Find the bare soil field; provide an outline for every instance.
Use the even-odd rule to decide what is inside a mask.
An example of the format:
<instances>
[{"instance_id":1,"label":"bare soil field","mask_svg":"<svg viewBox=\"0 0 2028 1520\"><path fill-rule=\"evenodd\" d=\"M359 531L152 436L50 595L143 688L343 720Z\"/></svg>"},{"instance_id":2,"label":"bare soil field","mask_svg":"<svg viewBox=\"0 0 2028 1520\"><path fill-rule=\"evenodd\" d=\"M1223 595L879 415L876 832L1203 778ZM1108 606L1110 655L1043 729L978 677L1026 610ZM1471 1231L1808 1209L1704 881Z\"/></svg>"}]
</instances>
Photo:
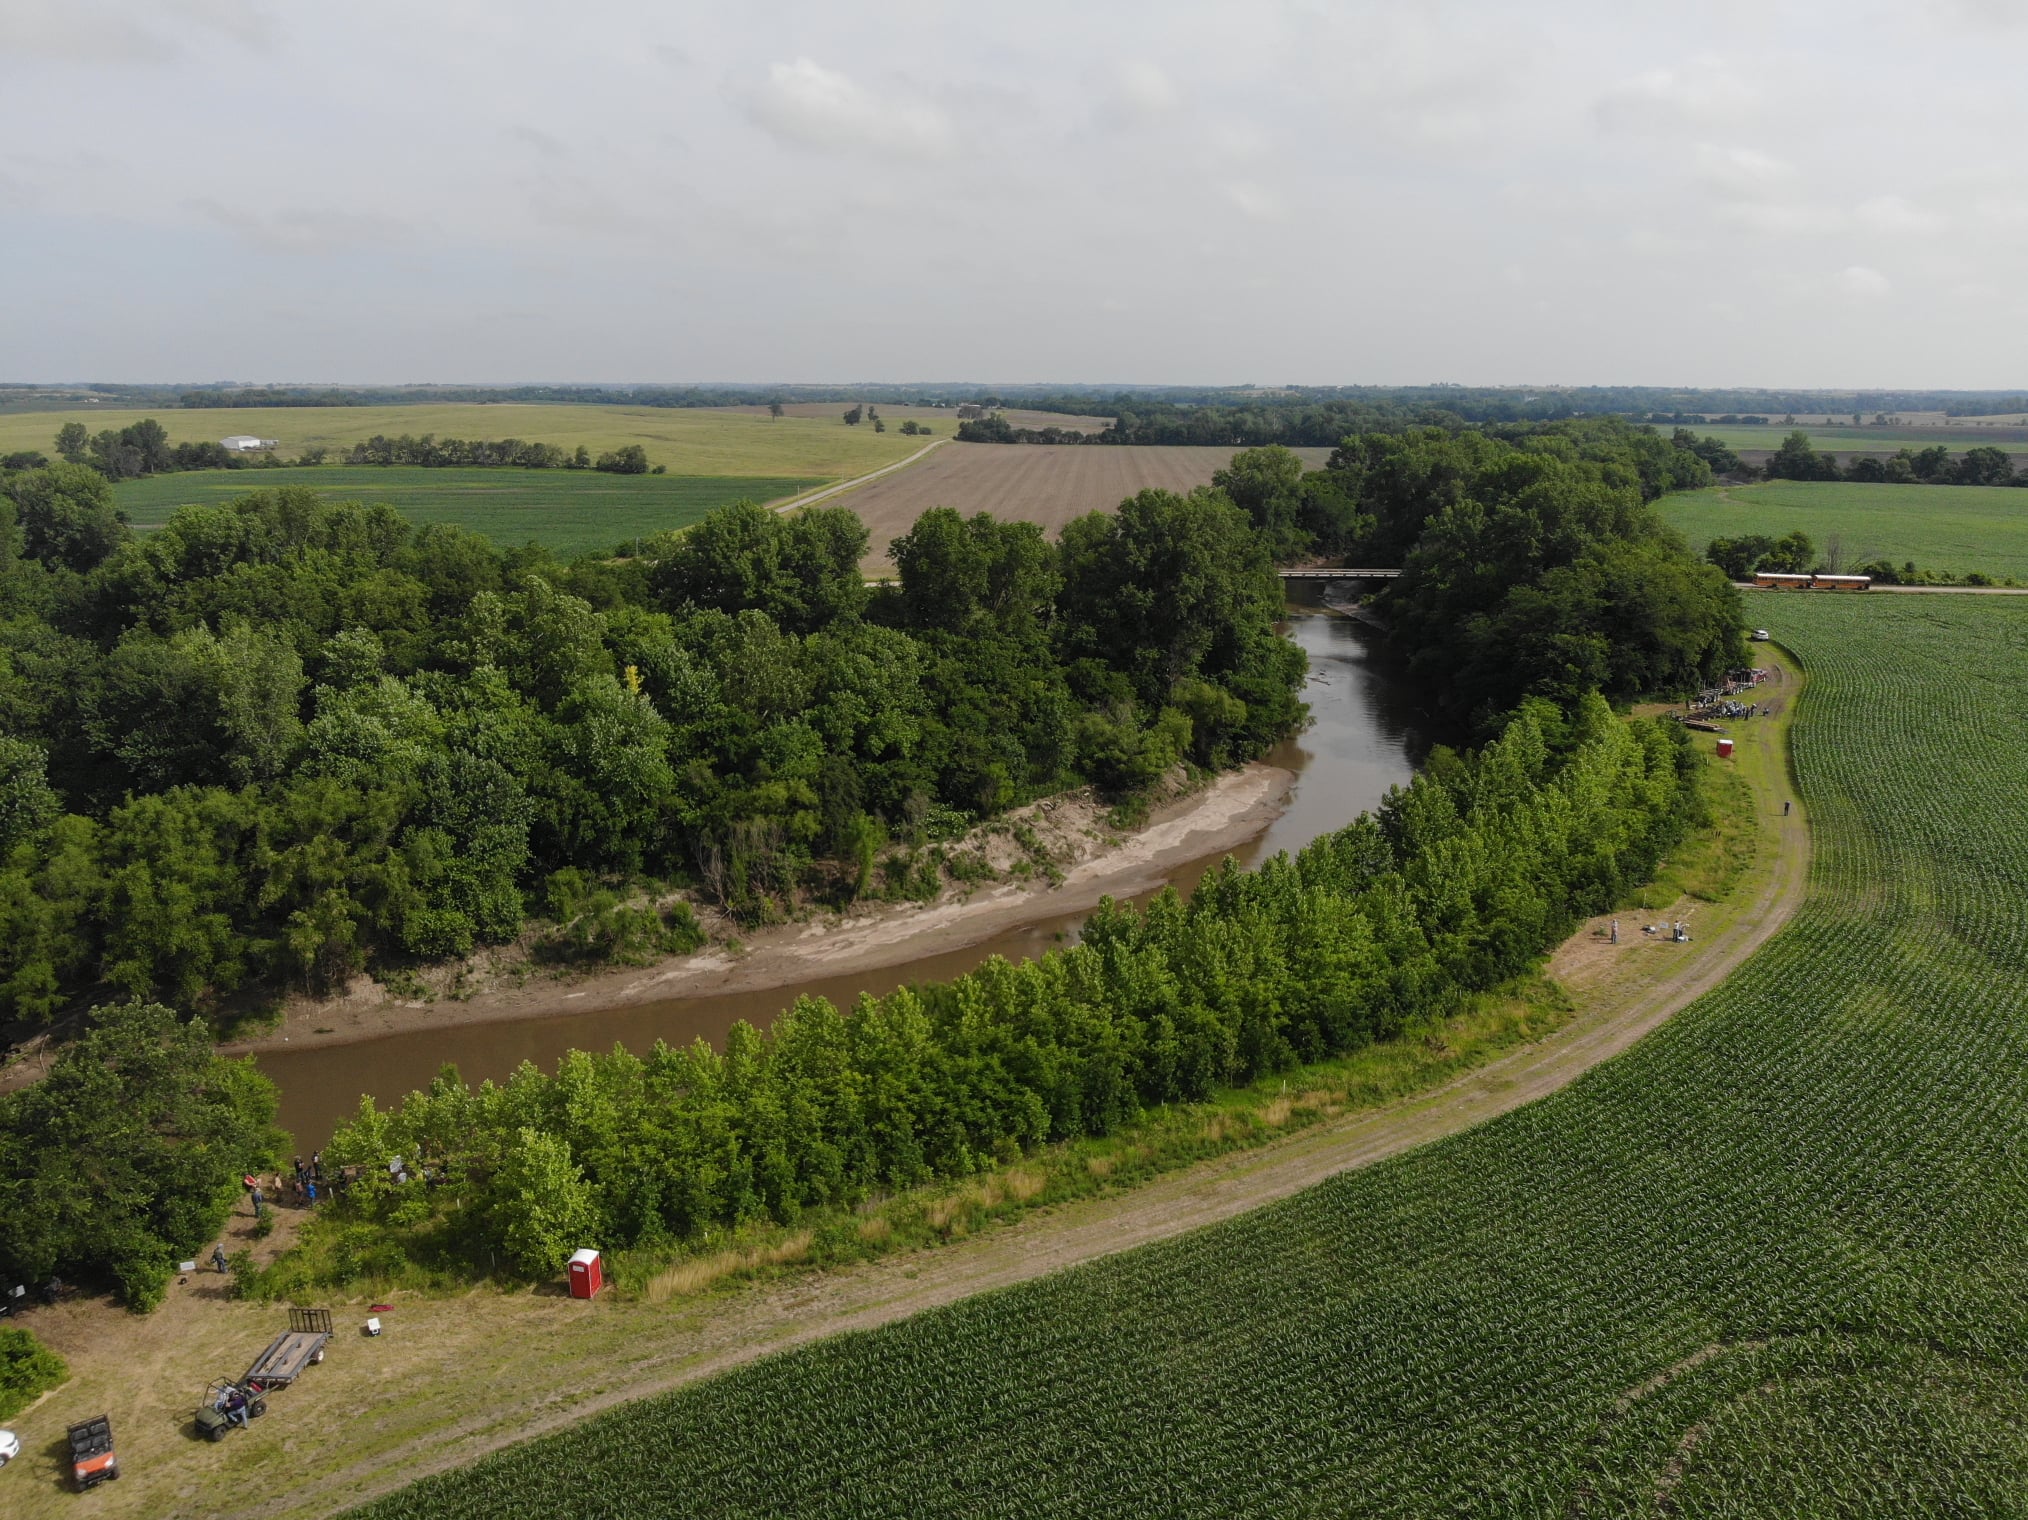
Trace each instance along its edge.
<instances>
[{"instance_id":1,"label":"bare soil field","mask_svg":"<svg viewBox=\"0 0 2028 1520\"><path fill-rule=\"evenodd\" d=\"M1237 450L1221 447L1139 447L953 444L906 468L830 498L828 504L849 506L866 522L873 546L866 568L876 572L890 568L886 547L930 507L951 506L968 515L983 511L1003 519L1037 521L1054 537L1069 520L1097 510L1109 510L1145 488L1185 492L1208 483ZM1295 449L1309 469L1321 468L1331 449Z\"/></svg>"},{"instance_id":2,"label":"bare soil field","mask_svg":"<svg viewBox=\"0 0 2028 1520\"><path fill-rule=\"evenodd\" d=\"M1063 414L1016 408L1000 408L997 413L1013 427L1039 429L1051 426L1088 433L1100 432L1110 425L1112 418L1104 416ZM954 436L958 421L956 408L874 403L881 419L892 427L909 418L931 427L939 436ZM852 403L836 402L784 403L783 411L788 418L836 420L840 422ZM731 413L768 415L768 406L764 404L709 409Z\"/></svg>"}]
</instances>

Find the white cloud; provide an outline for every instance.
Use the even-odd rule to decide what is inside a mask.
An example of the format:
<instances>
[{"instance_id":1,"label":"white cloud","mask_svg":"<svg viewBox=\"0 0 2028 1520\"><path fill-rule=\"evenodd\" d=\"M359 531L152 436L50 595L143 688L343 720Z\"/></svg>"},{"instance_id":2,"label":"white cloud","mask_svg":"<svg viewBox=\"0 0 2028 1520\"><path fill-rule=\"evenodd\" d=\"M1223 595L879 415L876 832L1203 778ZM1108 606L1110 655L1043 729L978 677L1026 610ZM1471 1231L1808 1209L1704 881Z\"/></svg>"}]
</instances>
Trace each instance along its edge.
<instances>
[{"instance_id":1,"label":"white cloud","mask_svg":"<svg viewBox=\"0 0 2028 1520\"><path fill-rule=\"evenodd\" d=\"M1695 150L1694 167L1697 177L1709 187L1726 195L1744 198L1763 198L1781 193L1797 179L1797 173L1793 165L1752 148L1738 147L1726 148L1703 142Z\"/></svg>"},{"instance_id":2,"label":"white cloud","mask_svg":"<svg viewBox=\"0 0 2028 1520\"><path fill-rule=\"evenodd\" d=\"M373 213L299 207L249 207L201 197L186 204L201 217L238 234L267 251L294 254L319 254L360 247L382 247L407 241L411 230L398 219Z\"/></svg>"},{"instance_id":3,"label":"white cloud","mask_svg":"<svg viewBox=\"0 0 2028 1520\"><path fill-rule=\"evenodd\" d=\"M1841 231L1849 225L1848 214L1837 208L1817 203L1791 202L1739 201L1720 207L1720 215L1730 224L1761 234L1782 237L1822 235Z\"/></svg>"},{"instance_id":4,"label":"white cloud","mask_svg":"<svg viewBox=\"0 0 2028 1520\"><path fill-rule=\"evenodd\" d=\"M0 65L25 58L47 58L79 63L166 62L189 50L189 31L222 35L256 50L265 50L276 40L273 19L258 0L154 0L146 5L129 0L0 0Z\"/></svg>"},{"instance_id":5,"label":"white cloud","mask_svg":"<svg viewBox=\"0 0 2028 1520\"><path fill-rule=\"evenodd\" d=\"M1944 220L1936 214L1915 205L1896 195L1887 195L1868 200L1859 206L1856 217L1863 226L1878 232L1925 234L1941 230Z\"/></svg>"},{"instance_id":6,"label":"white cloud","mask_svg":"<svg viewBox=\"0 0 2028 1520\"><path fill-rule=\"evenodd\" d=\"M1271 222L1285 220L1287 213L1286 205L1280 196L1270 188L1255 183L1237 182L1225 186L1225 195L1232 205L1248 218L1256 221Z\"/></svg>"},{"instance_id":7,"label":"white cloud","mask_svg":"<svg viewBox=\"0 0 2028 1520\"><path fill-rule=\"evenodd\" d=\"M1983 27L2011 28L2028 20L2028 0L1930 0L1927 9L1945 19L1964 22Z\"/></svg>"},{"instance_id":8,"label":"white cloud","mask_svg":"<svg viewBox=\"0 0 2028 1520\"><path fill-rule=\"evenodd\" d=\"M830 152L868 151L899 157L925 159L947 156L956 149L955 134L946 116L932 104L903 97L876 97L849 77L804 57L770 66L767 82L749 99L749 113L756 122L785 143Z\"/></svg>"},{"instance_id":9,"label":"white cloud","mask_svg":"<svg viewBox=\"0 0 2028 1520\"><path fill-rule=\"evenodd\" d=\"M1127 115L1143 121L1156 119L1173 113L1181 104L1182 95L1175 83L1158 65L1146 60L1131 60L1120 68L1118 80L1118 100Z\"/></svg>"},{"instance_id":10,"label":"white cloud","mask_svg":"<svg viewBox=\"0 0 2028 1520\"><path fill-rule=\"evenodd\" d=\"M1665 133L1685 127L1706 127L1730 122L1753 107L1755 96L1745 83L1716 59L1705 55L1678 67L1656 67L1644 71L1607 90L1594 104L1594 114L1601 125L1612 131L1639 133Z\"/></svg>"},{"instance_id":11,"label":"white cloud","mask_svg":"<svg viewBox=\"0 0 2028 1520\"><path fill-rule=\"evenodd\" d=\"M1878 270L1863 265L1852 265L1838 272L1834 278L1834 286L1841 294L1862 299L1880 299L1891 293L1892 285L1888 278Z\"/></svg>"}]
</instances>

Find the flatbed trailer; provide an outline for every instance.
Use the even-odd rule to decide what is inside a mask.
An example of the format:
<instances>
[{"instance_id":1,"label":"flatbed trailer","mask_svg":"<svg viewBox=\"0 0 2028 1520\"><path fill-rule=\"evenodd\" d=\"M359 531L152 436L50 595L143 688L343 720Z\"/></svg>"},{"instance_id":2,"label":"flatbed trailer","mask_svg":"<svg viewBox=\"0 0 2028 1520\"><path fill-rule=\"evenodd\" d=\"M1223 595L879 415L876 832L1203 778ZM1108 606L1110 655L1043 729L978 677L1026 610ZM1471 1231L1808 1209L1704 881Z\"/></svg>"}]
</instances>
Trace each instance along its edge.
<instances>
[{"instance_id":1,"label":"flatbed trailer","mask_svg":"<svg viewBox=\"0 0 2028 1520\"><path fill-rule=\"evenodd\" d=\"M289 1312L289 1329L276 1337L257 1358L240 1381L243 1387L259 1391L288 1386L310 1366L322 1360L325 1347L333 1335L330 1310L291 1308Z\"/></svg>"}]
</instances>

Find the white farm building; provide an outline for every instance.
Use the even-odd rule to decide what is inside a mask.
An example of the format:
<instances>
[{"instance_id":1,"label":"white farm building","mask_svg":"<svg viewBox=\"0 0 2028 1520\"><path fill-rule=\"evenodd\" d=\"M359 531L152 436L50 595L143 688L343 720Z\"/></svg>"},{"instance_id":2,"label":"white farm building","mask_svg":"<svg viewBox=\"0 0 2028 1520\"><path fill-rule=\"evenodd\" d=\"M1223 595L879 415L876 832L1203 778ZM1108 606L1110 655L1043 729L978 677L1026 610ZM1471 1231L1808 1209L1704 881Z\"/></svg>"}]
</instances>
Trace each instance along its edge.
<instances>
[{"instance_id":1,"label":"white farm building","mask_svg":"<svg viewBox=\"0 0 2028 1520\"><path fill-rule=\"evenodd\" d=\"M229 450L244 452L251 452L277 447L277 441L248 435L233 435L220 440L221 446Z\"/></svg>"}]
</instances>

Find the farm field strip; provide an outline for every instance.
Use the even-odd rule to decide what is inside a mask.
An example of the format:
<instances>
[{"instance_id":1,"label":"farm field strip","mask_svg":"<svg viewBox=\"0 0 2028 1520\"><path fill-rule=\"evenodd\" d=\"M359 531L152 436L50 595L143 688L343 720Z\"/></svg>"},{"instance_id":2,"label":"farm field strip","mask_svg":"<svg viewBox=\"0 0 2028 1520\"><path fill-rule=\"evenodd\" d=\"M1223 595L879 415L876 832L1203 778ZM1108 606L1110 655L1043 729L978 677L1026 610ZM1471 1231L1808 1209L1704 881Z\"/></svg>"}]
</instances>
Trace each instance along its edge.
<instances>
[{"instance_id":1,"label":"farm field strip","mask_svg":"<svg viewBox=\"0 0 2028 1520\"><path fill-rule=\"evenodd\" d=\"M857 512L869 529L872 547L865 565L872 570L888 570L887 546L929 508L949 505L968 516L983 511L1001 519L1036 521L1054 536L1070 520L1096 510L1109 510L1144 488L1185 492L1208 483L1233 455L1235 449L1180 446L1036 445L967 444L937 450L929 459L831 499ZM1308 468L1321 468L1331 449L1298 449Z\"/></svg>"},{"instance_id":2,"label":"farm field strip","mask_svg":"<svg viewBox=\"0 0 2028 1520\"><path fill-rule=\"evenodd\" d=\"M1114 420L1108 416L1053 413L1021 408L1001 407L995 413L1016 428L1040 429L1052 426L1087 433L1103 432ZM959 422L956 408L874 403L878 416L892 427L907 419L932 428L938 436L953 437ZM791 418L812 418L835 422L854 404L849 402L798 402L784 404L784 413ZM768 415L768 408L764 403L715 409L737 414Z\"/></svg>"},{"instance_id":3,"label":"farm field strip","mask_svg":"<svg viewBox=\"0 0 2028 1520\"><path fill-rule=\"evenodd\" d=\"M862 1335L829 1340L599 1419L370 1505L373 1520L601 1512L612 1514L1168 1514L1583 1515L1995 1514L2028 1509L2028 943L2028 830L2018 808L2028 687L2028 608L2013 598L1795 598L1759 613L1810 669L1792 753L1815 836L1808 898L1794 919L1731 977L1629 1052L1539 1103L1223 1224Z\"/></svg>"},{"instance_id":4,"label":"farm field strip","mask_svg":"<svg viewBox=\"0 0 2028 1520\"><path fill-rule=\"evenodd\" d=\"M2028 578L2028 491L2012 487L1934 486L1820 482L1773 481L1749 486L1727 486L1663 497L1655 508L1700 554L1710 539L1753 533L1778 538L1797 528L1808 534L1821 554L1835 537L1847 567L1884 557L1898 567L1911 558L1922 569L1960 574L1975 571L1997 578Z\"/></svg>"},{"instance_id":5,"label":"farm field strip","mask_svg":"<svg viewBox=\"0 0 2028 1520\"><path fill-rule=\"evenodd\" d=\"M120 482L114 496L138 528L146 530L166 522L176 508L187 503L228 501L257 490L294 486L311 488L328 499L388 503L415 523L456 522L508 548L536 541L564 555L611 551L622 542L689 525L716 508L745 497L765 502L793 495L819 483L808 478L652 476L621 476L582 471L384 467L316 467L185 472Z\"/></svg>"},{"instance_id":6,"label":"farm field strip","mask_svg":"<svg viewBox=\"0 0 2028 1520\"><path fill-rule=\"evenodd\" d=\"M1716 437L1737 451L1777 451L1790 433L1799 430L1808 434L1815 449L1843 454L1854 452L1887 455L1905 447L1917 451L1941 444L1956 454L1972 447L1991 446L2012 454L2028 453L2028 427L2002 426L1925 425L1894 427L1827 425L1818 422L1789 424L1776 422L1765 426L1713 424L1686 424L1696 435ZM1665 436L1674 431L1674 424L1655 424Z\"/></svg>"},{"instance_id":7,"label":"farm field strip","mask_svg":"<svg viewBox=\"0 0 2028 1520\"><path fill-rule=\"evenodd\" d=\"M305 447L323 446L337 453L376 434L490 439L515 438L567 447L583 444L595 455L633 442L643 445L652 463L686 476L748 475L832 479L860 474L911 454L920 445L914 437L844 425L838 411L827 418L784 418L720 409L500 403L298 408L93 410L0 414L0 453L30 448L49 454L57 431L67 421L79 421L94 432L154 417L168 432L171 442L212 441L239 434L275 439L283 456L292 458Z\"/></svg>"}]
</instances>

